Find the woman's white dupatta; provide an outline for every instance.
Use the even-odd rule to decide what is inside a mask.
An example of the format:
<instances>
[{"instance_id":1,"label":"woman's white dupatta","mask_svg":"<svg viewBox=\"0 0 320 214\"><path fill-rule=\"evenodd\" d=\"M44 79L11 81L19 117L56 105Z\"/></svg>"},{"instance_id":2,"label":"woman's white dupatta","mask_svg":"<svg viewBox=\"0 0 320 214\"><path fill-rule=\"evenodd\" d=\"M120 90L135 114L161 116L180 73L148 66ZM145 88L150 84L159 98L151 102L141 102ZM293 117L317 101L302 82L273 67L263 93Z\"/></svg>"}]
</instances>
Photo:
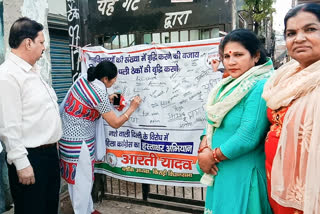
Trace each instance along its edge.
<instances>
[{"instance_id":1,"label":"woman's white dupatta","mask_svg":"<svg viewBox=\"0 0 320 214\"><path fill-rule=\"evenodd\" d=\"M271 174L271 197L279 204L286 207L292 207L304 211L305 214L320 214L320 60L304 69L301 69L298 62L292 60L280 68L279 68L266 84L264 89L263 96L267 103L268 107L274 110L291 105L288 110L285 116L277 149L273 162Z\"/></svg>"}]
</instances>

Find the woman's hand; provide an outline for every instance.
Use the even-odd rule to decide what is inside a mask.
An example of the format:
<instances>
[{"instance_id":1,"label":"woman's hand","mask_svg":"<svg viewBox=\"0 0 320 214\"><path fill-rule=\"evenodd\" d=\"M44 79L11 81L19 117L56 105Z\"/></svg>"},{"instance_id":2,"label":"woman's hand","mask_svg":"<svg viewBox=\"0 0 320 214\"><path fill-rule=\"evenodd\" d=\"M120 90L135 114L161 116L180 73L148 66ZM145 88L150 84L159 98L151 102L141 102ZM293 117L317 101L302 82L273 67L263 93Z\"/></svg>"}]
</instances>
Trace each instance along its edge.
<instances>
[{"instance_id":1,"label":"woman's hand","mask_svg":"<svg viewBox=\"0 0 320 214\"><path fill-rule=\"evenodd\" d=\"M132 110L136 110L140 104L142 100L140 97L141 96L136 95L138 96L136 96L131 100L130 107L134 109Z\"/></svg>"},{"instance_id":2,"label":"woman's hand","mask_svg":"<svg viewBox=\"0 0 320 214\"><path fill-rule=\"evenodd\" d=\"M131 100L129 108L126 111L126 112L119 116L116 115L114 111L110 111L103 114L102 115L102 116L108 124L112 127L116 129L120 127L126 122L127 122L135 110L137 109L141 102L142 101L140 97L138 96L136 96L131 99ZM110 95L111 96L114 94ZM114 99L114 96L113 97Z\"/></svg>"},{"instance_id":3,"label":"woman's hand","mask_svg":"<svg viewBox=\"0 0 320 214\"><path fill-rule=\"evenodd\" d=\"M198 163L201 169L204 173L216 175L218 170L216 163L213 157L212 150L208 148L207 148L198 154Z\"/></svg>"},{"instance_id":4,"label":"woman's hand","mask_svg":"<svg viewBox=\"0 0 320 214\"><path fill-rule=\"evenodd\" d=\"M211 64L213 72L216 72L218 69L220 62L218 59L213 59L211 62Z\"/></svg>"},{"instance_id":5,"label":"woman's hand","mask_svg":"<svg viewBox=\"0 0 320 214\"><path fill-rule=\"evenodd\" d=\"M114 98L117 97L118 97L119 94L114 94L116 93L112 94L108 96L110 103L113 103L114 102Z\"/></svg>"}]
</instances>

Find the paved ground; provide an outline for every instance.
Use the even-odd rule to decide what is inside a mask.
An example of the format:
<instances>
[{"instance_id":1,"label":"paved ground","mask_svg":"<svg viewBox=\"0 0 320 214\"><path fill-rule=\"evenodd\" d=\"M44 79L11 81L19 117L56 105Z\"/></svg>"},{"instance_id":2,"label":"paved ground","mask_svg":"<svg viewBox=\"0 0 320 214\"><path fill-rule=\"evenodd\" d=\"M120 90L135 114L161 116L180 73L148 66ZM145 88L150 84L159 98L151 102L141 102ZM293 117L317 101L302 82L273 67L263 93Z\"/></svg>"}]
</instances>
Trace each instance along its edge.
<instances>
[{"instance_id":1,"label":"paved ground","mask_svg":"<svg viewBox=\"0 0 320 214\"><path fill-rule=\"evenodd\" d=\"M111 200L104 200L100 203L98 203L94 204L94 208L104 214L182 214L185 212L179 212L171 210L166 209L162 209L148 206L145 206L133 203L123 202ZM61 213L59 214L73 214L72 207L70 202L67 197L66 199L61 202Z\"/></svg>"},{"instance_id":2,"label":"paved ground","mask_svg":"<svg viewBox=\"0 0 320 214\"><path fill-rule=\"evenodd\" d=\"M98 205L97 208L100 212L108 214L108 213L121 214L182 214L185 212L180 212L164 209L156 208L148 206L144 206L140 205L114 201L107 200L102 202L102 204Z\"/></svg>"},{"instance_id":3,"label":"paved ground","mask_svg":"<svg viewBox=\"0 0 320 214\"><path fill-rule=\"evenodd\" d=\"M129 203L129 201L119 201L108 199L110 200L104 200L100 203L94 204L95 209L99 210L102 214L185 214L185 212L180 212L166 209L140 205L135 203ZM112 187L114 193L119 193L119 195L124 195L129 194L132 198L135 194L137 199L142 199L142 188L140 183L124 182L107 176L106 181L103 181L107 183L105 191L110 193ZM186 198L191 199L192 194L195 200L200 200L202 196L200 195L205 194L201 188L184 188L180 187L162 186L150 185L150 192L155 193L164 194L170 196L174 196L174 194L178 197L182 197L184 194ZM62 192L66 192L61 195L62 198L60 204L60 214L73 214L73 210L68 195L65 183L62 186ZM13 209L9 211L2 214L14 214ZM183 207L189 209L189 207L187 204ZM111 180L114 182L112 186Z\"/></svg>"},{"instance_id":4,"label":"paved ground","mask_svg":"<svg viewBox=\"0 0 320 214\"><path fill-rule=\"evenodd\" d=\"M144 206L136 204L124 202L115 201L111 200L105 200L101 203L95 204L95 208L104 214L184 214L184 212L181 212L164 209L157 208L148 206ZM61 202L61 210L60 214L73 214L72 208L70 203L68 200L64 200L66 201ZM5 214L14 214L13 209L9 211L4 213Z\"/></svg>"}]
</instances>

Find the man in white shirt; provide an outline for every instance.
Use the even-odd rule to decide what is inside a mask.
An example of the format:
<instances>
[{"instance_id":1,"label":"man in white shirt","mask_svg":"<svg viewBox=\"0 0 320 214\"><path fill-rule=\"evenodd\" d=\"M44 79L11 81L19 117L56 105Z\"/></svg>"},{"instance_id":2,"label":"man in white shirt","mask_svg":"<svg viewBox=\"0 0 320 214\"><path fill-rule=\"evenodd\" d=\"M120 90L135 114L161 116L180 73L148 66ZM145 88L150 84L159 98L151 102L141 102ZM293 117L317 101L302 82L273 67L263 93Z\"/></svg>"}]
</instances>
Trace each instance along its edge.
<instances>
[{"instance_id":1,"label":"man in white shirt","mask_svg":"<svg viewBox=\"0 0 320 214\"><path fill-rule=\"evenodd\" d=\"M9 42L11 50L7 59L0 67L0 140L4 142L6 147L9 172L9 178L12 196L14 201L15 214L58 214L58 208L60 181L59 164L56 143L60 138L62 134L61 122L58 108L56 95L52 88L41 78L39 70L35 64L40 58L45 49L44 44L43 26L35 21L23 17L14 22L10 29Z\"/></svg>"}]
</instances>

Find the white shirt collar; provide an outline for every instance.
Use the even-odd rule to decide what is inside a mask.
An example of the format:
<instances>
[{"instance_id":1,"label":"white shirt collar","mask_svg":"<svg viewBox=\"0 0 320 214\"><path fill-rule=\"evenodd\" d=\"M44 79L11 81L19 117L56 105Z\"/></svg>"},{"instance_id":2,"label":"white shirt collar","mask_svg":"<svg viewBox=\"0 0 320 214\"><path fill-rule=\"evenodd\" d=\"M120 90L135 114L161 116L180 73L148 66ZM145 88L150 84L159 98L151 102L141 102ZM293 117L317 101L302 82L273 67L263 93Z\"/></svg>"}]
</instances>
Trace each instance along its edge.
<instances>
[{"instance_id":1,"label":"white shirt collar","mask_svg":"<svg viewBox=\"0 0 320 214\"><path fill-rule=\"evenodd\" d=\"M11 51L8 56L9 61L10 60L17 65L22 69L27 72L32 71L30 70L34 67L32 66L27 62L13 53Z\"/></svg>"}]
</instances>

